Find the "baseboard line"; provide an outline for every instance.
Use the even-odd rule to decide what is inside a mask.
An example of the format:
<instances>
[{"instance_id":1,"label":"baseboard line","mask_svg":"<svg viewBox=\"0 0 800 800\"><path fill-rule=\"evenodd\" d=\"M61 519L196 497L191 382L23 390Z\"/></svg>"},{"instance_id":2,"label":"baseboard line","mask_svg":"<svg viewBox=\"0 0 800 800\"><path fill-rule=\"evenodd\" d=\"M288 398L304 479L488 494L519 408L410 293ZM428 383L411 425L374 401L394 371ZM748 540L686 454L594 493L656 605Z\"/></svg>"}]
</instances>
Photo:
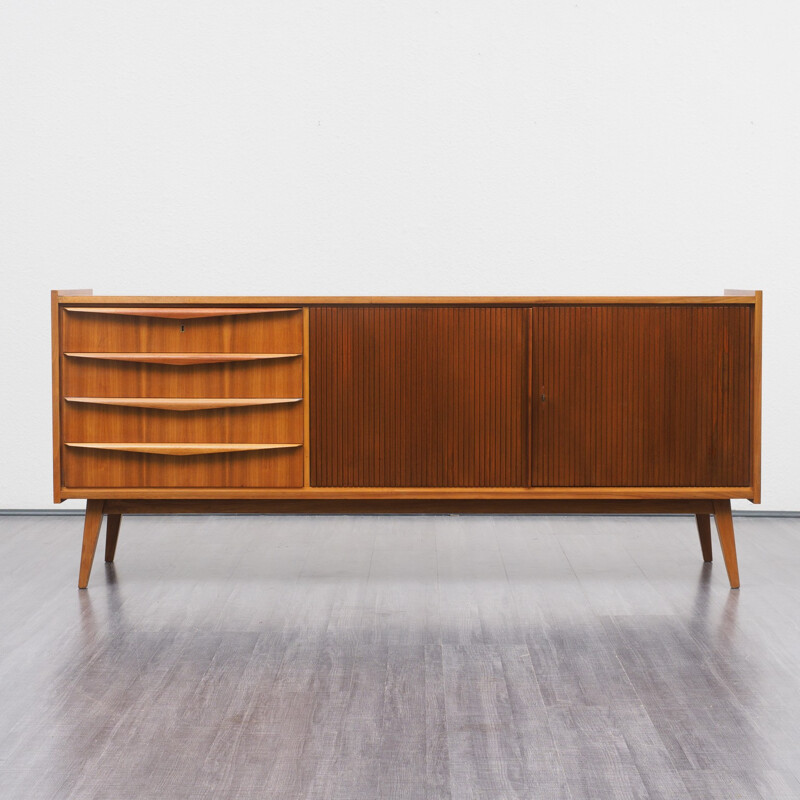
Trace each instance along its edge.
<instances>
[{"instance_id":1,"label":"baseboard line","mask_svg":"<svg viewBox=\"0 0 800 800\"><path fill-rule=\"evenodd\" d=\"M0 516L83 516L85 512L81 509L0 509ZM794 511L740 510L733 509L732 515L736 517L790 518L800 518L800 511ZM570 514L542 514L536 516L604 516L600 514L591 514L574 513ZM659 514L639 513L641 514L621 515L616 516L641 516L645 517L658 516L678 516L674 514ZM173 516L197 516L194 514L173 514ZM433 514L430 516L453 516L453 514L445 514L439 515ZM228 516L231 514L223 512L217 516ZM426 515L415 512L415 516ZM264 516L264 514L254 514L254 516ZM157 513L153 516L163 516ZM502 516L515 516L505 514ZM492 516L490 513L484 516Z\"/></svg>"}]
</instances>

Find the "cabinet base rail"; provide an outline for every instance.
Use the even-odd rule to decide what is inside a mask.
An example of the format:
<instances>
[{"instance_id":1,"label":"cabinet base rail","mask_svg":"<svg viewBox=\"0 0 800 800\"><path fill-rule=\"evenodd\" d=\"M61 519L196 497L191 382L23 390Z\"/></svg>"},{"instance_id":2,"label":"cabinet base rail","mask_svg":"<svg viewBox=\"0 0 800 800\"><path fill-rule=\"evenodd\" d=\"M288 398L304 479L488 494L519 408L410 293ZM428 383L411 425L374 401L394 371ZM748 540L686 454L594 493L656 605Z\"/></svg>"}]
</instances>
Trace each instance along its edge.
<instances>
[{"instance_id":1,"label":"cabinet base rail","mask_svg":"<svg viewBox=\"0 0 800 800\"><path fill-rule=\"evenodd\" d=\"M338 500L295 499L291 500L147 500L91 499L87 501L78 584L80 590L87 587L102 524L103 517L107 515L105 562L114 561L122 514L215 514L432 514L615 514L695 514L703 560L712 562L711 528L709 519L714 518L731 589L736 589L740 586L730 499L642 500L572 500L522 499L518 500L452 499L344 499Z\"/></svg>"}]
</instances>

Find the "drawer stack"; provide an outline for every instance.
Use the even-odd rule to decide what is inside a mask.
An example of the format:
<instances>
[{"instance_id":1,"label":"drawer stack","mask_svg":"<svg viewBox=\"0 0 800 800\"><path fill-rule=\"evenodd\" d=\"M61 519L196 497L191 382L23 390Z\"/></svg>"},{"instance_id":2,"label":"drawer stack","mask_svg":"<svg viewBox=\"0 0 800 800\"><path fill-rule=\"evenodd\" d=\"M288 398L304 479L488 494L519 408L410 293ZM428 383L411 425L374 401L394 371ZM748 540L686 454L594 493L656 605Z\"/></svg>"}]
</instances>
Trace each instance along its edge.
<instances>
[{"instance_id":1,"label":"drawer stack","mask_svg":"<svg viewBox=\"0 0 800 800\"><path fill-rule=\"evenodd\" d=\"M210 307L66 306L60 308L62 477L65 488L174 489L301 488L303 484L304 411L303 406L303 314L301 308Z\"/></svg>"}]
</instances>

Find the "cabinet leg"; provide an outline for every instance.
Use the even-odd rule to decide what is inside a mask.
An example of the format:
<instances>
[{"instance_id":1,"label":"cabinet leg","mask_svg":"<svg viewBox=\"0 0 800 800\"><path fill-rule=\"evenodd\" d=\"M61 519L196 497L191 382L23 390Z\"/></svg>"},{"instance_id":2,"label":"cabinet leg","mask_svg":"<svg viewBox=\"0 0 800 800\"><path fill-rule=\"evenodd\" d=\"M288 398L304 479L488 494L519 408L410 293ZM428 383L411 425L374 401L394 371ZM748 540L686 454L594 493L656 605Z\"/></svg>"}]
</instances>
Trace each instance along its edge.
<instances>
[{"instance_id":1,"label":"cabinet leg","mask_svg":"<svg viewBox=\"0 0 800 800\"><path fill-rule=\"evenodd\" d=\"M118 538L121 520L121 514L107 514L106 531L105 556L105 562L110 563L114 561L115 554Z\"/></svg>"},{"instance_id":2,"label":"cabinet leg","mask_svg":"<svg viewBox=\"0 0 800 800\"><path fill-rule=\"evenodd\" d=\"M711 535L710 514L696 514L696 521L701 548L704 562L712 562L712 548Z\"/></svg>"},{"instance_id":3,"label":"cabinet leg","mask_svg":"<svg viewBox=\"0 0 800 800\"><path fill-rule=\"evenodd\" d=\"M103 516L104 500L88 500L86 510L80 566L78 588L83 590L87 587L101 527Z\"/></svg>"},{"instance_id":4,"label":"cabinet leg","mask_svg":"<svg viewBox=\"0 0 800 800\"><path fill-rule=\"evenodd\" d=\"M740 584L734 534L734 530L730 504L730 500L714 500L713 505L715 521L722 551L731 588L739 588Z\"/></svg>"}]
</instances>

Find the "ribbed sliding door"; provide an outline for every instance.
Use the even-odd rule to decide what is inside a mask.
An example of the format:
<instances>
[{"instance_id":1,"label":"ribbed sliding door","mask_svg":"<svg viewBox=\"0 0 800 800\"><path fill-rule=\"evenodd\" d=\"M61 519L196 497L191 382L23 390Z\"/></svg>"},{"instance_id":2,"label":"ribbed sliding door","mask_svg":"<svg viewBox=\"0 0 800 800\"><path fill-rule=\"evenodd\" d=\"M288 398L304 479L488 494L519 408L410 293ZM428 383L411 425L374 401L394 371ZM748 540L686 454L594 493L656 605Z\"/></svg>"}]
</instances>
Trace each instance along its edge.
<instances>
[{"instance_id":1,"label":"ribbed sliding door","mask_svg":"<svg viewBox=\"0 0 800 800\"><path fill-rule=\"evenodd\" d=\"M528 382L528 308L396 307L312 307L309 319L311 484L315 486L342 487L461 487L526 486L528 482L527 450Z\"/></svg>"},{"instance_id":2,"label":"ribbed sliding door","mask_svg":"<svg viewBox=\"0 0 800 800\"><path fill-rule=\"evenodd\" d=\"M544 487L747 486L750 482L752 365L751 361L752 307L736 305L534 306L531 325L533 402L531 440L531 485Z\"/></svg>"}]
</instances>

